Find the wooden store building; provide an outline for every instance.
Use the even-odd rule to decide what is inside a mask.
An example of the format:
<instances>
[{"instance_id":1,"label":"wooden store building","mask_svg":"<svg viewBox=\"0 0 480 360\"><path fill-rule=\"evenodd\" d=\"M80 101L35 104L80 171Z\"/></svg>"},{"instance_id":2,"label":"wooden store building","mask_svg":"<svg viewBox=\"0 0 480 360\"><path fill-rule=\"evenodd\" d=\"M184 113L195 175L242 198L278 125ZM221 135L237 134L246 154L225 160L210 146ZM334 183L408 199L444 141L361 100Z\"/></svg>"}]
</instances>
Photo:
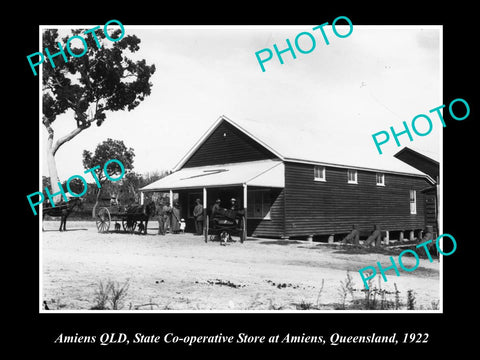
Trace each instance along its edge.
<instances>
[{"instance_id":1,"label":"wooden store building","mask_svg":"<svg viewBox=\"0 0 480 360\"><path fill-rule=\"evenodd\" d=\"M288 238L305 237L335 236L335 240L352 229L353 224L363 233L371 231L375 225L386 231L408 235L426 228L425 190L436 184L435 179L397 159L394 167L368 163L363 157L356 159L355 150L344 146L346 157L339 159L339 151L320 151L318 141L312 140L312 134L305 130L282 130L281 126L262 127L260 122L235 122L222 115L177 164L171 174L140 189L143 201L144 193L159 192L170 192L170 201L177 197L181 210L181 215L187 222L187 231L193 231L194 225L192 212L197 198L209 209L218 198L227 206L231 197L236 198L239 205L246 208L247 236Z\"/></svg>"}]
</instances>

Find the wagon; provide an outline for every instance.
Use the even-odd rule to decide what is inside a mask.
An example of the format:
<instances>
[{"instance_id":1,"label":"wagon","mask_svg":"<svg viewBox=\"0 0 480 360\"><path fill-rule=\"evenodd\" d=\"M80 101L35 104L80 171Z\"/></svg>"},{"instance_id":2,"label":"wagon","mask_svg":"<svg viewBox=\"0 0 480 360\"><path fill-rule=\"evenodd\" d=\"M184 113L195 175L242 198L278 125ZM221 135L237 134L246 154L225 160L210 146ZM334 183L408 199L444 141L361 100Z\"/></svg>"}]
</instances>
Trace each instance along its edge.
<instances>
[{"instance_id":1,"label":"wagon","mask_svg":"<svg viewBox=\"0 0 480 360\"><path fill-rule=\"evenodd\" d=\"M204 232L205 242L211 241L215 239L219 239L225 243L231 235L239 236L242 244L246 238L246 222L244 209L232 210L220 208L214 214L207 214L205 224Z\"/></svg>"},{"instance_id":2,"label":"wagon","mask_svg":"<svg viewBox=\"0 0 480 360\"><path fill-rule=\"evenodd\" d=\"M96 214L96 224L98 232L105 233L109 231L112 222L115 222L115 230L120 230L120 224L124 231L133 233L138 226L140 229L140 224L143 223L144 228L143 228L145 235L147 230L148 220L155 211L155 206L153 202L147 205L114 206L106 207L101 207Z\"/></svg>"}]
</instances>

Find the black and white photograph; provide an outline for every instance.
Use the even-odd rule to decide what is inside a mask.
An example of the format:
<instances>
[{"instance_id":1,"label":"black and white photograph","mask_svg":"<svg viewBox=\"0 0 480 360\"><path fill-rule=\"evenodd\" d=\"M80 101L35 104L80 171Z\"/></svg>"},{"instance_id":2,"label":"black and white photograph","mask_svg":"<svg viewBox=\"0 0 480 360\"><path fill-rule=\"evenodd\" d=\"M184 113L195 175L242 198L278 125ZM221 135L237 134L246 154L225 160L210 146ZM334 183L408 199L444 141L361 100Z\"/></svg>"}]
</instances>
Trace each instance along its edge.
<instances>
[{"instance_id":1,"label":"black and white photograph","mask_svg":"<svg viewBox=\"0 0 480 360\"><path fill-rule=\"evenodd\" d=\"M89 30L42 27L42 48L51 48L62 38L75 57L67 62L54 57L55 69L45 62L42 66L42 106L41 153L42 188L52 189L38 208L43 221L41 232L41 306L49 311L363 311L440 311L442 306L441 259L433 241L441 234L441 112L429 111L442 105L442 28L437 26L354 26L346 16L320 28L313 26L126 26L114 22L97 31L100 48Z\"/></svg>"},{"instance_id":2,"label":"black and white photograph","mask_svg":"<svg viewBox=\"0 0 480 360\"><path fill-rule=\"evenodd\" d=\"M17 350L30 347L47 356L102 353L141 356L181 356L206 349L209 355L272 350L271 356L310 351L319 357L366 349L362 356L440 354L448 346L467 348L474 333L465 326L474 317L476 282L476 125L474 33L470 9L460 3L426 10L406 4L362 5L361 11L342 3L330 9L304 4L260 4L240 10L204 4L178 11L132 3L90 7L48 6L23 21L22 34L12 51L12 70L6 75L19 77L4 85L9 95L6 104L17 113L10 121L17 129L5 133L19 144L5 152L5 172L18 212L5 203L4 222L6 230L15 220L15 231L4 239L16 249L3 253L16 259L16 267L7 268L4 301L17 316L6 324L11 331L7 343Z\"/></svg>"}]
</instances>

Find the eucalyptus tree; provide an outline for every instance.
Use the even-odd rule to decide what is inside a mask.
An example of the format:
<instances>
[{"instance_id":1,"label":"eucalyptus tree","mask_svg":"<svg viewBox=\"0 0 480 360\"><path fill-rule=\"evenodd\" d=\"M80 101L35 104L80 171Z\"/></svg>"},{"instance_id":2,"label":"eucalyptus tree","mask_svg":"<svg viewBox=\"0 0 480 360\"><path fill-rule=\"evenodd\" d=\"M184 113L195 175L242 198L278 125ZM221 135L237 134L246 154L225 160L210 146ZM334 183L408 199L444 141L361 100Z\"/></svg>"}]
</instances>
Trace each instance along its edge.
<instances>
[{"instance_id":1,"label":"eucalyptus tree","mask_svg":"<svg viewBox=\"0 0 480 360\"><path fill-rule=\"evenodd\" d=\"M49 175L52 188L52 194L60 191L59 178L56 165L55 156L60 147L77 136L93 124L99 127L103 124L110 112L135 109L151 92L152 84L150 80L155 71L155 64L148 65L145 60L134 60L132 54L139 51L141 39L134 35L125 35L118 29L109 34L109 39L116 39L116 42L105 41L106 36L101 30L84 36L87 47L81 43L79 48L72 42L68 45L71 52L80 56L69 56L67 63L61 59L55 62L55 67L42 64L43 106L42 122L48 133L46 153ZM43 48L49 49L50 53L58 52L59 45L66 44L69 36L59 39L60 35L57 29L46 29L42 35L43 41ZM71 114L72 130L65 135L56 139L52 124L64 113ZM82 33L81 29L71 30L72 36L78 36ZM54 199L56 203L61 195L57 195Z\"/></svg>"}]
</instances>

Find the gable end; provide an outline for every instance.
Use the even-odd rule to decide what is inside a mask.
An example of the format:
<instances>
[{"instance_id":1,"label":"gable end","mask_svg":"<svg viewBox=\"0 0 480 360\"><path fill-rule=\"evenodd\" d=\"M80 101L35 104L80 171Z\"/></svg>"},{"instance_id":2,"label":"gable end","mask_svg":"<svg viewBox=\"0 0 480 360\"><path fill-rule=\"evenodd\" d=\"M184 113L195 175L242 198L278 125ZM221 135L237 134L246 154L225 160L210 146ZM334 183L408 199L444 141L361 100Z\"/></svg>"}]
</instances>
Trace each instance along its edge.
<instances>
[{"instance_id":1,"label":"gable end","mask_svg":"<svg viewBox=\"0 0 480 360\"><path fill-rule=\"evenodd\" d=\"M208 137L189 158L182 167L193 167L232 163L253 161L279 158L269 150L228 122L223 120Z\"/></svg>"}]
</instances>

